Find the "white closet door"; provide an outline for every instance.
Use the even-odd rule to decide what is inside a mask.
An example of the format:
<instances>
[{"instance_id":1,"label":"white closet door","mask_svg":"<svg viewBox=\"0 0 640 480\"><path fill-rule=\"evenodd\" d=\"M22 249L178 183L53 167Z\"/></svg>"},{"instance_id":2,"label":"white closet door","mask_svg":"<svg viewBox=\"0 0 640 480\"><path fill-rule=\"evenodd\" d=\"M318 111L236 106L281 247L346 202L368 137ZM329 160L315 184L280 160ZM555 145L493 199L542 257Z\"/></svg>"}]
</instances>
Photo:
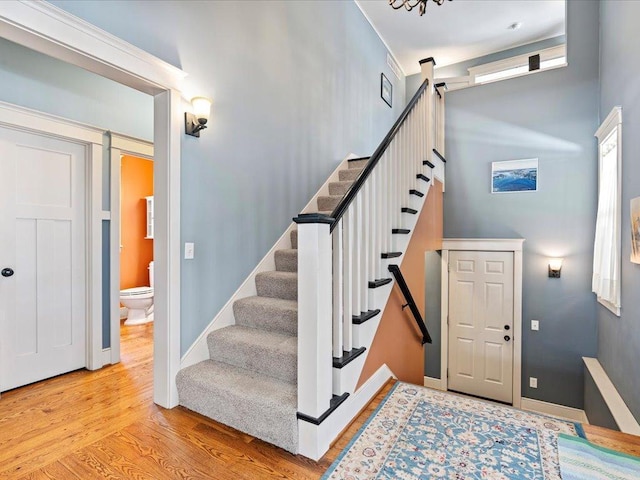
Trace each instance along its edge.
<instances>
[{"instance_id":1,"label":"white closet door","mask_svg":"<svg viewBox=\"0 0 640 480\"><path fill-rule=\"evenodd\" d=\"M87 154L85 146L41 135L0 127L0 269L6 269L0 277L0 392L84 367L86 363L87 274L86 269L86 182Z\"/></svg>"},{"instance_id":2,"label":"white closet door","mask_svg":"<svg viewBox=\"0 0 640 480\"><path fill-rule=\"evenodd\" d=\"M449 267L449 368L448 389L512 404L513 348L514 272L512 252L450 251Z\"/></svg>"}]
</instances>

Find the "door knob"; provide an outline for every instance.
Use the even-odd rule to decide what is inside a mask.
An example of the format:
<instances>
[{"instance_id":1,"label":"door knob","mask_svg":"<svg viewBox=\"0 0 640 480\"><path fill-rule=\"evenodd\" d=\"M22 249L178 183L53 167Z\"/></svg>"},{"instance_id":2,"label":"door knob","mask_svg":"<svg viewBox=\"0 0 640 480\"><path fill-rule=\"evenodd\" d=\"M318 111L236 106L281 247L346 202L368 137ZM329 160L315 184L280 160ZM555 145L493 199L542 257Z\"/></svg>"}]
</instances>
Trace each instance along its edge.
<instances>
[{"instance_id":1,"label":"door knob","mask_svg":"<svg viewBox=\"0 0 640 480\"><path fill-rule=\"evenodd\" d=\"M504 329L508 331L511 328L510 325L508 325L508 324L504 326Z\"/></svg>"},{"instance_id":2,"label":"door knob","mask_svg":"<svg viewBox=\"0 0 640 480\"><path fill-rule=\"evenodd\" d=\"M506 335L504 336L504 340L508 342L511 339L510 336Z\"/></svg>"},{"instance_id":3,"label":"door knob","mask_svg":"<svg viewBox=\"0 0 640 480\"><path fill-rule=\"evenodd\" d=\"M14 270L10 268L4 268L3 270L2 268L1 275L4 277L10 277L14 274Z\"/></svg>"}]
</instances>

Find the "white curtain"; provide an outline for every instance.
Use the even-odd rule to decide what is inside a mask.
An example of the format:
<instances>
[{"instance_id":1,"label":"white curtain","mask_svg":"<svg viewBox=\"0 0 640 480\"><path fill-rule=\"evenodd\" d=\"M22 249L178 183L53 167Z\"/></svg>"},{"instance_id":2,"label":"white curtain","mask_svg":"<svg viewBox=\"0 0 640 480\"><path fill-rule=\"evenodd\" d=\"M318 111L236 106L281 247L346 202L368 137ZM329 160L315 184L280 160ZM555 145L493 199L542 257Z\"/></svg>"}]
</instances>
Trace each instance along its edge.
<instances>
[{"instance_id":1,"label":"white curtain","mask_svg":"<svg viewBox=\"0 0 640 480\"><path fill-rule=\"evenodd\" d=\"M618 200L618 162L617 129L603 142L601 149L601 160L598 205L594 250L592 290L599 298L608 302L616 308L620 307L620 265L618 251L619 240L618 221L620 214Z\"/></svg>"}]
</instances>

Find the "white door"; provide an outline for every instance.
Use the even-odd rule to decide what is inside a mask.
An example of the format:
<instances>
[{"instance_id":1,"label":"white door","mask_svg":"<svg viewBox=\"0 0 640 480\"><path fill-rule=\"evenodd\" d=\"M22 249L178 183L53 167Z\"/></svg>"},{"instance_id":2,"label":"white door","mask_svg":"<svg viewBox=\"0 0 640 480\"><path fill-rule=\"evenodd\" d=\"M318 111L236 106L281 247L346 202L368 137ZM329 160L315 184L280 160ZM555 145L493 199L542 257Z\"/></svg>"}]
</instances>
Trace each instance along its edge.
<instances>
[{"instance_id":1,"label":"white door","mask_svg":"<svg viewBox=\"0 0 640 480\"><path fill-rule=\"evenodd\" d=\"M508 403L512 403L513 347L513 252L451 251L449 259L449 353L448 366L449 370L448 389Z\"/></svg>"},{"instance_id":2,"label":"white door","mask_svg":"<svg viewBox=\"0 0 640 480\"><path fill-rule=\"evenodd\" d=\"M86 146L31 133L0 127L0 269L3 273L0 277L0 392L84 367L86 363L86 268L85 214L86 194L85 186Z\"/></svg>"}]
</instances>

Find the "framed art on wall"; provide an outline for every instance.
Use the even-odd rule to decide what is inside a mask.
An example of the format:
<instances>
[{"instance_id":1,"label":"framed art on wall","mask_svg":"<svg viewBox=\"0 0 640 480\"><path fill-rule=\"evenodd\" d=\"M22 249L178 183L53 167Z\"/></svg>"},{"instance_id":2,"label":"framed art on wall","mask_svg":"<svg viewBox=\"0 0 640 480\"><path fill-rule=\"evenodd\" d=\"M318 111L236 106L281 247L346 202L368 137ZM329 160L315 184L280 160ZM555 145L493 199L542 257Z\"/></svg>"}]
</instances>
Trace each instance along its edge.
<instances>
[{"instance_id":1,"label":"framed art on wall","mask_svg":"<svg viewBox=\"0 0 640 480\"><path fill-rule=\"evenodd\" d=\"M528 159L506 161L492 162L491 183L491 193L529 192L538 190L538 158Z\"/></svg>"},{"instance_id":2,"label":"framed art on wall","mask_svg":"<svg viewBox=\"0 0 640 480\"><path fill-rule=\"evenodd\" d=\"M392 95L393 87L391 83L383 73L381 73L381 96L383 100L387 103L389 107L392 107Z\"/></svg>"}]
</instances>

